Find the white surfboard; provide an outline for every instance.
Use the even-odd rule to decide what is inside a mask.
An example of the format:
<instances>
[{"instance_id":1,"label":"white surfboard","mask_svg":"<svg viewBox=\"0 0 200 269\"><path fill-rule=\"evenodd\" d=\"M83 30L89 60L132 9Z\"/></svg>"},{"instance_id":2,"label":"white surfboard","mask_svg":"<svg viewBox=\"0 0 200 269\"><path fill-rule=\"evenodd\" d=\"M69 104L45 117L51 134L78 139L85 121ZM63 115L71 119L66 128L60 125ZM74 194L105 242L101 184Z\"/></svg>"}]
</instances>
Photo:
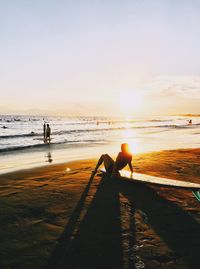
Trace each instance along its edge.
<instances>
[{"instance_id":1,"label":"white surfboard","mask_svg":"<svg viewBox=\"0 0 200 269\"><path fill-rule=\"evenodd\" d=\"M135 173L136 172L132 173L130 172L125 170L121 170L120 173L120 177L117 177L130 182L135 182L133 181L160 185L174 187L186 188L191 189L200 189L200 184L186 181L175 180L173 179L163 178L155 176L145 175L147 174ZM101 172L106 173L106 170L104 169L100 169Z\"/></svg>"}]
</instances>

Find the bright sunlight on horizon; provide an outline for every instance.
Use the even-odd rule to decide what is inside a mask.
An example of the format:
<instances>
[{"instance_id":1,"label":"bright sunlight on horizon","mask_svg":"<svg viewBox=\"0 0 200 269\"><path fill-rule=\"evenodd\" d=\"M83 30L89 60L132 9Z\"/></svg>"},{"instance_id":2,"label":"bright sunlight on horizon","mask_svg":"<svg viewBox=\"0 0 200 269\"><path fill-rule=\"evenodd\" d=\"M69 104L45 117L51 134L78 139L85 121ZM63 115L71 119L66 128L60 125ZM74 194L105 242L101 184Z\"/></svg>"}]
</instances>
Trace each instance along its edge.
<instances>
[{"instance_id":1,"label":"bright sunlight on horizon","mask_svg":"<svg viewBox=\"0 0 200 269\"><path fill-rule=\"evenodd\" d=\"M0 49L0 81L1 97L0 114L64 115L69 116L115 116L130 117L148 115L159 115L189 113L200 113L199 101L200 95L200 56L199 51L200 41L200 2L195 0L188 1L168 0L158 1L140 0L112 1L91 1L87 0L63 1L17 1L0 1L0 32L1 36Z\"/></svg>"},{"instance_id":2,"label":"bright sunlight on horizon","mask_svg":"<svg viewBox=\"0 0 200 269\"><path fill-rule=\"evenodd\" d=\"M132 117L130 116L137 115L143 113L145 107L144 98L140 92L136 90L123 90L119 95L119 109L121 110L121 114L127 118L128 117Z\"/></svg>"}]
</instances>

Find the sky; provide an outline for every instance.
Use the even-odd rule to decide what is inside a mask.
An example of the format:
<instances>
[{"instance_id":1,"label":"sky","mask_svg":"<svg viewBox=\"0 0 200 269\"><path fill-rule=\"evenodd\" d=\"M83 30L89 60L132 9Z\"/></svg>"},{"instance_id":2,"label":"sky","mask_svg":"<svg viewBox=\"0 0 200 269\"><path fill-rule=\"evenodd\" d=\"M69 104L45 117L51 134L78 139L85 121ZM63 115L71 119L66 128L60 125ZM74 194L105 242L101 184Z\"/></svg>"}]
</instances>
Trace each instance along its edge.
<instances>
[{"instance_id":1,"label":"sky","mask_svg":"<svg viewBox=\"0 0 200 269\"><path fill-rule=\"evenodd\" d=\"M190 113L200 113L199 99L200 101L200 1L196 0L82 0L8 0L0 0L0 89L1 97L0 114L43 114L78 116L76 115L91 116L125 116Z\"/></svg>"}]
</instances>

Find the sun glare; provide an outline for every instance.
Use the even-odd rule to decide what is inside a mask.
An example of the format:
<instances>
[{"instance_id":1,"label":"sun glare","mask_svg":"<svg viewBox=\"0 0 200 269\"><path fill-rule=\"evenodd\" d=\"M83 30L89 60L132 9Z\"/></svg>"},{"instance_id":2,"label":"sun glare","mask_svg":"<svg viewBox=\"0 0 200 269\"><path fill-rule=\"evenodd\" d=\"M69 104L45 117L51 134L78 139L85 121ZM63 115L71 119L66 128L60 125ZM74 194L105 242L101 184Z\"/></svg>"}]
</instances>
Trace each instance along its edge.
<instances>
[{"instance_id":1,"label":"sun glare","mask_svg":"<svg viewBox=\"0 0 200 269\"><path fill-rule=\"evenodd\" d=\"M123 141L121 141L122 144L124 140L127 144L128 143L130 151L133 155L133 153L137 153L139 152L139 148L138 139L136 138L136 134L134 130L133 129L129 130L124 130L122 134L123 134Z\"/></svg>"},{"instance_id":2,"label":"sun glare","mask_svg":"<svg viewBox=\"0 0 200 269\"><path fill-rule=\"evenodd\" d=\"M125 116L131 116L132 113L140 113L142 109L143 103L143 95L138 92L133 91L129 90L130 91L123 91L123 92L119 94L119 105L121 109L123 114L125 114Z\"/></svg>"}]
</instances>

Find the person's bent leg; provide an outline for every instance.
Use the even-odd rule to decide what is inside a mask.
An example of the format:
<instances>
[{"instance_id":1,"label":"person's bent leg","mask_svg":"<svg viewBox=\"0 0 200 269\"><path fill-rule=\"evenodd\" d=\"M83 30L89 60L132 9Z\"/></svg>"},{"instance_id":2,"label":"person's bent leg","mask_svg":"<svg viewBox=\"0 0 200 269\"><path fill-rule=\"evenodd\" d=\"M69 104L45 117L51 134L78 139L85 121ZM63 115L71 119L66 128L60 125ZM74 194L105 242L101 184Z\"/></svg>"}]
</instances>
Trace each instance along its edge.
<instances>
[{"instance_id":1,"label":"person's bent leg","mask_svg":"<svg viewBox=\"0 0 200 269\"><path fill-rule=\"evenodd\" d=\"M114 164L114 160L107 154L105 154L104 157L104 166L106 170L107 173L112 173L113 168Z\"/></svg>"},{"instance_id":2,"label":"person's bent leg","mask_svg":"<svg viewBox=\"0 0 200 269\"><path fill-rule=\"evenodd\" d=\"M104 155L100 155L102 156L100 157L94 170L95 174L96 173L98 169L103 162L104 160Z\"/></svg>"},{"instance_id":3,"label":"person's bent leg","mask_svg":"<svg viewBox=\"0 0 200 269\"><path fill-rule=\"evenodd\" d=\"M107 154L103 154L99 159L95 169L94 172L97 172L98 169L103 162L104 164L104 166L107 172L111 172L112 168L114 164L114 160Z\"/></svg>"}]
</instances>

